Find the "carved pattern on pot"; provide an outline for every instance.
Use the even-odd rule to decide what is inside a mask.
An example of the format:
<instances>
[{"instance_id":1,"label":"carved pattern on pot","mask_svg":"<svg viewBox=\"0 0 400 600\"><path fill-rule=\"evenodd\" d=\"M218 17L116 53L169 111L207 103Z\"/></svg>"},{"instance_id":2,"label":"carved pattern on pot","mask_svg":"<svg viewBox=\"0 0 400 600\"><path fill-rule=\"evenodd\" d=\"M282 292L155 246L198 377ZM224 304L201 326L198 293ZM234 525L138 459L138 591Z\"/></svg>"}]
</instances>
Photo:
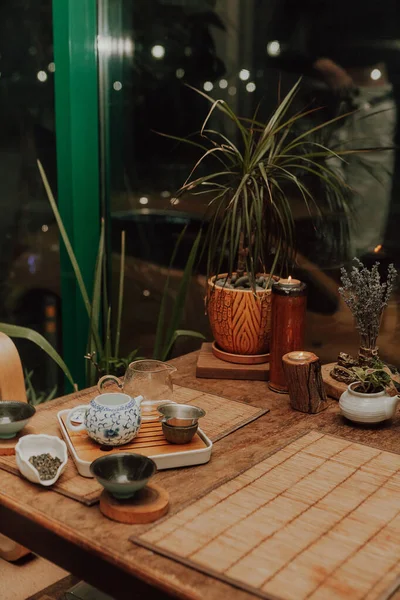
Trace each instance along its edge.
<instances>
[{"instance_id":1,"label":"carved pattern on pot","mask_svg":"<svg viewBox=\"0 0 400 600\"><path fill-rule=\"evenodd\" d=\"M251 290L229 289L213 285L213 281L211 278L208 283L207 306L210 323L214 338L220 348L227 352L248 355L262 354L268 352L271 332L271 290L256 291L256 298ZM224 274L218 277L224 278Z\"/></svg>"}]
</instances>

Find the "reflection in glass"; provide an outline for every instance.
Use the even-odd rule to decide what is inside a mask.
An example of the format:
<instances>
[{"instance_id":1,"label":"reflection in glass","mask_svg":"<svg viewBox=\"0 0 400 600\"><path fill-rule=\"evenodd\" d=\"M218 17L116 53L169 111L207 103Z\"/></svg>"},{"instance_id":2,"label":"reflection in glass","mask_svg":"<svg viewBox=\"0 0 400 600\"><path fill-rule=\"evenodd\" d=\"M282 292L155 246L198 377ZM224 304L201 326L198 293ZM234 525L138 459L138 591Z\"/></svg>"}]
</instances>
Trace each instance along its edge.
<instances>
[{"instance_id":1,"label":"reflection in glass","mask_svg":"<svg viewBox=\"0 0 400 600\"><path fill-rule=\"evenodd\" d=\"M108 187L105 200L110 209L116 245L121 228L128 232L127 305L136 309L124 311L131 337L124 342L128 351L133 340L147 356L152 351L156 321L170 257L182 227L188 225L181 250L177 253L172 277L173 285L169 300L171 308L191 244L200 225L207 227L206 197L188 195L175 202L174 193L186 179L199 154L195 146L189 149L162 136L160 132L183 138L198 130L210 107L186 83L217 99L226 100L242 117L249 117L259 105L258 119L264 122L275 105L278 93L284 94L302 74L302 92L298 99L298 109L323 108L310 115L309 126L351 112L332 125L329 138L319 142L351 148L388 148L349 157L331 164L348 186L349 217L332 213L317 225L304 210L296 212L299 254L298 276L310 284L309 308L312 327L308 342L324 360L334 360L340 345L332 340L342 336L347 344L357 346L357 340L338 300L339 267L356 255L370 262L378 255L382 263L395 260L399 249L398 234L389 215L399 214L397 157L393 148L396 138L399 79L397 73L399 25L395 1L272 0L264 3L253 0L141 0L100 1L99 39L129 40L134 51L128 55L118 43L119 52L105 51L99 43L101 84L100 97L103 104L103 159ZM194 279L182 326L209 332L203 308L204 266L200 260L198 277ZM208 125L226 135L217 110ZM120 80L123 89L116 91L111 85ZM347 245L339 241L348 228ZM338 328L338 322L346 322L342 329Z\"/></svg>"},{"instance_id":2,"label":"reflection in glass","mask_svg":"<svg viewBox=\"0 0 400 600\"><path fill-rule=\"evenodd\" d=\"M54 115L54 71L52 36L52 0L2 0L0 7L0 201L1 208L0 235L0 317L2 321L32 327L44 335L60 350L60 336L59 309L60 304L58 231L38 174L36 159L40 159L45 167L53 189L57 190ZM33 373L31 380L37 392L49 392L59 381L58 368L30 342L17 341L24 367Z\"/></svg>"}]
</instances>

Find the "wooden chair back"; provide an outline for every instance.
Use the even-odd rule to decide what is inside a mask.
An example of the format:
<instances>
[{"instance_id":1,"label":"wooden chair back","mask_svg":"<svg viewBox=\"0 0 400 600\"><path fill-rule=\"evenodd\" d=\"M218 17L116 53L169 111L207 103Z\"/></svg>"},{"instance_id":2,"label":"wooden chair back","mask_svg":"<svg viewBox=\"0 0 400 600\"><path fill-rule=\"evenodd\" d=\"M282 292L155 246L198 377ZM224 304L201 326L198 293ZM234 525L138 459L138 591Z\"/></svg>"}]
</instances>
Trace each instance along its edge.
<instances>
[{"instance_id":1,"label":"wooden chair back","mask_svg":"<svg viewBox=\"0 0 400 600\"><path fill-rule=\"evenodd\" d=\"M23 369L18 351L12 340L6 335L0 332L0 400L27 401Z\"/></svg>"}]
</instances>

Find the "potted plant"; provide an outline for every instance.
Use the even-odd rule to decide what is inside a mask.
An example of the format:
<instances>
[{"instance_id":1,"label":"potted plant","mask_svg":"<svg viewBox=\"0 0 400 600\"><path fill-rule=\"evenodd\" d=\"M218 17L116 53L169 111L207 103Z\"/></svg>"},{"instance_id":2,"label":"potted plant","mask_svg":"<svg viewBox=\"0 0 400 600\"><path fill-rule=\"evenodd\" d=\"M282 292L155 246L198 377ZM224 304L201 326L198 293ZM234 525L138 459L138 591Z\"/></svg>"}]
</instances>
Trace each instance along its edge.
<instances>
[{"instance_id":1,"label":"potted plant","mask_svg":"<svg viewBox=\"0 0 400 600\"><path fill-rule=\"evenodd\" d=\"M339 404L342 414L349 419L356 422L365 423L376 423L389 419L393 417L400 399L397 393L396 383L389 368L379 361L375 361L375 365L371 368L365 367L353 367L347 369L349 378L354 380L350 384L345 392L340 397Z\"/></svg>"},{"instance_id":2,"label":"potted plant","mask_svg":"<svg viewBox=\"0 0 400 600\"><path fill-rule=\"evenodd\" d=\"M294 221L291 199L296 195L313 216L324 216L327 212L342 211L346 204L342 181L328 166L327 159L338 155L316 140L315 134L338 119L334 119L309 129L304 126L311 110L293 114L293 103L300 84L298 81L277 107L266 124L259 122L255 116L251 119L240 118L224 100L216 100L196 89L212 105L199 134L199 141L167 136L199 147L203 153L178 193L209 194L210 223L205 243L208 269L207 307L213 335L219 347L227 353L246 356L265 354L269 349L271 314L271 285L274 276L287 272L294 255ZM221 111L235 131L231 135L225 135L208 127L210 118L215 110ZM319 185L318 196L305 179L307 175L316 179ZM204 171L204 161L209 162L212 157L216 160L217 169L208 165ZM220 273L224 263L228 266L226 272ZM200 166L204 174L197 173Z\"/></svg>"}]
</instances>

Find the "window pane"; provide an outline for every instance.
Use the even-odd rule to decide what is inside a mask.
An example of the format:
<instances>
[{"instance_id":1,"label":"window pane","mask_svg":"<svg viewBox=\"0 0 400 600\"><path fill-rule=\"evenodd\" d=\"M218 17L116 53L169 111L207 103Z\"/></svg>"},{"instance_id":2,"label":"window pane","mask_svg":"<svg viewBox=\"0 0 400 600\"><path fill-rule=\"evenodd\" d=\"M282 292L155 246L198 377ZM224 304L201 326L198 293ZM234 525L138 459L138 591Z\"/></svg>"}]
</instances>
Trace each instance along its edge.
<instances>
[{"instance_id":1,"label":"window pane","mask_svg":"<svg viewBox=\"0 0 400 600\"><path fill-rule=\"evenodd\" d=\"M242 117L250 118L257 109L257 121L265 122L286 92L302 76L302 84L295 103L296 110L321 109L303 118L298 134L340 114L358 111L335 123L315 143L327 143L330 147L369 148L384 147L384 151L366 152L331 165L348 186L348 201L356 217L350 223L334 208L321 219L312 218L300 194L289 195L295 216L299 259L295 274L309 284L309 322L307 344L325 361L335 360L340 349L356 353L358 342L351 315L337 295L341 265L350 266L353 255L371 265L377 256L384 267L396 260L399 248L395 219L399 211L397 158L391 147L395 144L397 123L398 76L396 69L399 25L393 0L381 2L280 1L234 0L99 0L100 97L103 107L103 159L105 194L111 212L113 248L118 256L120 230L127 231L127 261L123 343L126 352L139 345L143 354L151 354L168 264L182 226L188 226L174 264L168 311L172 310L176 289L197 231L204 218L210 197L185 195L176 202L174 193L184 183L200 154L198 149L160 136L160 132L184 138L199 129L211 105L185 83L217 99L222 98ZM203 304L206 264L203 256L190 289L190 296L183 315L182 327L199 330L211 336ZM234 126L215 109L207 126L241 143ZM383 357L390 355L393 337L384 327L380 345ZM385 318L395 323L395 302L391 303ZM320 202L322 192L315 186L315 197ZM207 165L199 167L199 175L207 173ZM351 232L341 238L346 225ZM117 268L114 262L113 278L116 282Z\"/></svg>"},{"instance_id":2,"label":"window pane","mask_svg":"<svg viewBox=\"0 0 400 600\"><path fill-rule=\"evenodd\" d=\"M55 65L53 61L51 0L2 0L0 7L0 197L1 208L0 233L0 308L2 321L34 328L48 338L51 343L60 349L59 297L59 250L58 231L38 173L36 161L41 160L53 189L56 193L56 166L54 112L54 77ZM22 355L23 367L34 372L32 382L37 392L47 393L59 382L60 376L57 367L47 359L45 354L31 343L18 340L17 345Z\"/></svg>"}]
</instances>

